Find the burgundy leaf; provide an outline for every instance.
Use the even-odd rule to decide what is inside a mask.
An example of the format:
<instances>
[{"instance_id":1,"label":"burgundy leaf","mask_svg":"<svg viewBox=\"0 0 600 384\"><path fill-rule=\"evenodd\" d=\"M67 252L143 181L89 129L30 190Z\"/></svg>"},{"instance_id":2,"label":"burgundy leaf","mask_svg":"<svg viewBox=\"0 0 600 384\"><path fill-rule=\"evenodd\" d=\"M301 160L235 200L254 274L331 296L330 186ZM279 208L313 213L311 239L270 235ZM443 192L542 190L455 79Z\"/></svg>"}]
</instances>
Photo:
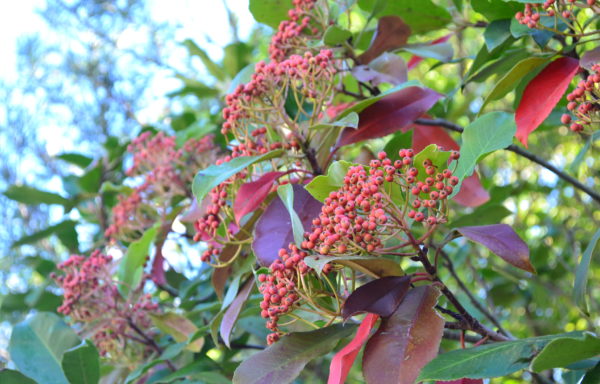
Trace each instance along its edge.
<instances>
[{"instance_id":1,"label":"burgundy leaf","mask_svg":"<svg viewBox=\"0 0 600 384\"><path fill-rule=\"evenodd\" d=\"M529 250L527 245L509 225L503 224L495 224L484 226L472 226L457 228L456 230L470 240L478 243L489 249L490 251L499 256L510 264L516 267L535 274L535 270L530 262L529 257Z\"/></svg>"},{"instance_id":2,"label":"burgundy leaf","mask_svg":"<svg viewBox=\"0 0 600 384\"><path fill-rule=\"evenodd\" d=\"M385 136L406 127L428 110L429 110L442 95L429 89L412 86L387 95L365 109L359 115L359 125L357 129L345 129L340 136L337 146L339 147L361 141Z\"/></svg>"},{"instance_id":3,"label":"burgundy leaf","mask_svg":"<svg viewBox=\"0 0 600 384\"><path fill-rule=\"evenodd\" d=\"M436 144L444 150L459 150L460 148L458 144L443 128L435 126L429 126L413 124L413 150L418 153L431 144ZM461 190L452 199L463 206L474 207L484 204L490 199L489 193L485 190L481 184L478 174L475 173L463 180Z\"/></svg>"},{"instance_id":4,"label":"burgundy leaf","mask_svg":"<svg viewBox=\"0 0 600 384\"><path fill-rule=\"evenodd\" d=\"M221 301L224 297L224 293L227 280L231 275L233 271L233 265L229 265L222 268L215 268L210 279L216 294ZM219 261L224 263L230 260L234 256L237 249L238 245L226 245L223 249L219 256Z\"/></svg>"},{"instance_id":5,"label":"burgundy leaf","mask_svg":"<svg viewBox=\"0 0 600 384\"><path fill-rule=\"evenodd\" d=\"M410 70L417 66L423 59L422 57L415 55L410 58L410 59L407 65L408 70ZM429 45L434 45L443 43L447 42L452 35L453 34L449 34L445 36L444 36L429 43Z\"/></svg>"},{"instance_id":6,"label":"burgundy leaf","mask_svg":"<svg viewBox=\"0 0 600 384\"><path fill-rule=\"evenodd\" d=\"M164 257L162 253L162 243L159 247L158 243L157 245L152 264L151 273L151 278L154 283L160 286L163 286L167 284L164 268Z\"/></svg>"},{"instance_id":7,"label":"burgundy leaf","mask_svg":"<svg viewBox=\"0 0 600 384\"><path fill-rule=\"evenodd\" d=\"M516 137L527 147L528 137L550 114L555 106L559 102L579 68L579 61L573 58L567 57L561 57L551 63L547 66L534 78L530 82L526 87L519 105L516 111L515 119L517 127Z\"/></svg>"},{"instance_id":8,"label":"burgundy leaf","mask_svg":"<svg viewBox=\"0 0 600 384\"><path fill-rule=\"evenodd\" d=\"M430 285L413 288L390 318L383 319L378 330L368 342L365 348L363 359L363 373L367 384L414 384L421 369L438 354L439 345L443 335L444 319L440 317L434 309L439 295L438 289Z\"/></svg>"},{"instance_id":9,"label":"burgundy leaf","mask_svg":"<svg viewBox=\"0 0 600 384\"><path fill-rule=\"evenodd\" d=\"M275 180L285 174L284 172L270 172L263 175L257 180L243 184L238 191L233 206L234 213L236 222L239 223L242 217L249 213L254 211L265 199L271 190Z\"/></svg>"},{"instance_id":10,"label":"burgundy leaf","mask_svg":"<svg viewBox=\"0 0 600 384\"><path fill-rule=\"evenodd\" d=\"M371 330L380 316L373 314L367 314L358 329L355 336L349 344L348 344L334 356L331 362L329 376L327 384L343 384L362 346L368 338Z\"/></svg>"},{"instance_id":11,"label":"burgundy leaf","mask_svg":"<svg viewBox=\"0 0 600 384\"><path fill-rule=\"evenodd\" d=\"M264 266L268 266L277 259L279 250L286 247L294 241L293 232L290 215L280 198L274 198L256 224L252 246L257 259L260 264ZM313 219L319 216L321 211L322 203L315 199L301 185L294 185L294 209L298 215L302 223L305 230L309 230Z\"/></svg>"},{"instance_id":12,"label":"burgundy leaf","mask_svg":"<svg viewBox=\"0 0 600 384\"><path fill-rule=\"evenodd\" d=\"M398 16L384 16L379 19L376 33L370 46L365 52L358 57L358 61L362 64L367 64L379 56L384 52L393 50L401 47L405 45L411 33L410 27Z\"/></svg>"},{"instance_id":13,"label":"burgundy leaf","mask_svg":"<svg viewBox=\"0 0 600 384\"><path fill-rule=\"evenodd\" d=\"M483 379L477 379L463 378L461 379L449 381L436 381L436 384L483 384Z\"/></svg>"},{"instance_id":14,"label":"burgundy leaf","mask_svg":"<svg viewBox=\"0 0 600 384\"><path fill-rule=\"evenodd\" d=\"M229 307L224 314L220 326L220 334L226 346L230 348L230 338L233 328L244 305L254 285L254 279L249 279L244 285L236 297L231 303Z\"/></svg>"},{"instance_id":15,"label":"burgundy leaf","mask_svg":"<svg viewBox=\"0 0 600 384\"><path fill-rule=\"evenodd\" d=\"M386 317L391 316L398 307L406 295L410 286L411 276L405 276L399 277L395 276L391 276L378 279L370 282L356 289L345 301L342 311L342 316L345 320L357 313L362 312L367 312L376 314L382 317Z\"/></svg>"}]
</instances>

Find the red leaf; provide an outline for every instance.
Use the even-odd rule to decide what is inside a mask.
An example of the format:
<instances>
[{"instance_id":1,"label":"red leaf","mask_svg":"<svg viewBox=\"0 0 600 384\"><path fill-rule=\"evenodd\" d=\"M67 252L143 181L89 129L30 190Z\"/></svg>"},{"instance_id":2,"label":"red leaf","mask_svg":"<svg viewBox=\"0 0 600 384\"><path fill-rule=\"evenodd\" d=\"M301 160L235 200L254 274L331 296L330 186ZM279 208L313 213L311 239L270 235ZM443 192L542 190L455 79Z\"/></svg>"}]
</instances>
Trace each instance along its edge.
<instances>
[{"instance_id":1,"label":"red leaf","mask_svg":"<svg viewBox=\"0 0 600 384\"><path fill-rule=\"evenodd\" d=\"M413 127L413 150L418 153L430 144L435 144L441 147L445 150L459 150L459 144L449 135L445 129L435 126L428 126L415 124ZM490 199L490 195L482 186L478 175L475 173L463 181L461 189L457 195L452 199L459 204L470 207L475 207L483 204Z\"/></svg>"},{"instance_id":2,"label":"red leaf","mask_svg":"<svg viewBox=\"0 0 600 384\"><path fill-rule=\"evenodd\" d=\"M331 362L328 384L343 384L363 344L364 344L368 337L379 316L374 314L367 314L358 329L355 336L349 344L348 344L334 356Z\"/></svg>"},{"instance_id":3,"label":"red leaf","mask_svg":"<svg viewBox=\"0 0 600 384\"><path fill-rule=\"evenodd\" d=\"M278 253L281 248L287 248L290 243L294 241L291 220L289 213L281 199L275 198L271 202L257 222L254 232L254 239L252 245L253 250L258 262L264 266L270 266L272 262L278 258ZM322 207L322 203L314 198L301 185L294 185L294 209L298 215L303 225L305 230L309 229L314 218L319 216Z\"/></svg>"},{"instance_id":4,"label":"red leaf","mask_svg":"<svg viewBox=\"0 0 600 384\"><path fill-rule=\"evenodd\" d=\"M282 176L285 172L270 172L263 175L257 180L243 184L238 191L233 206L234 215L237 223L247 214L254 211L266 198L271 190L275 180Z\"/></svg>"},{"instance_id":5,"label":"red leaf","mask_svg":"<svg viewBox=\"0 0 600 384\"><path fill-rule=\"evenodd\" d=\"M429 110L442 95L429 89L412 86L387 95L365 109L359 115L359 125L357 129L345 129L342 133L337 145L338 147L366 140L385 136L406 127L428 110Z\"/></svg>"},{"instance_id":6,"label":"red leaf","mask_svg":"<svg viewBox=\"0 0 600 384\"><path fill-rule=\"evenodd\" d=\"M229 340L234 326L238 318L243 306L247 299L254 285L254 279L250 279L245 284L224 314L220 327L220 334L226 346L230 349L230 342Z\"/></svg>"},{"instance_id":7,"label":"red leaf","mask_svg":"<svg viewBox=\"0 0 600 384\"><path fill-rule=\"evenodd\" d=\"M405 45L411 33L411 29L400 17L391 15L392 16L384 16L379 18L376 34L369 48L362 54L358 57L358 61L362 64L367 64L384 52L393 50L401 47Z\"/></svg>"},{"instance_id":8,"label":"red leaf","mask_svg":"<svg viewBox=\"0 0 600 384\"><path fill-rule=\"evenodd\" d=\"M436 384L483 384L483 379L475 379L463 378L461 379L449 381L436 381Z\"/></svg>"},{"instance_id":9,"label":"red leaf","mask_svg":"<svg viewBox=\"0 0 600 384\"><path fill-rule=\"evenodd\" d=\"M402 303L391 317L382 320L380 327L367 343L363 358L363 374L368 384L414 384L421 369L438 354L439 344L442 338L444 323L444 319L438 315L434 308L440 293L433 285L421 286L410 290Z\"/></svg>"},{"instance_id":10,"label":"red leaf","mask_svg":"<svg viewBox=\"0 0 600 384\"><path fill-rule=\"evenodd\" d=\"M417 66L423 59L422 57L415 55L413 55L410 59L407 65L408 70L410 70ZM429 45L434 45L442 43L447 42L452 35L453 34L449 34L447 35L442 37L438 39L432 41Z\"/></svg>"},{"instance_id":11,"label":"red leaf","mask_svg":"<svg viewBox=\"0 0 600 384\"><path fill-rule=\"evenodd\" d=\"M526 87L519 105L517 109L515 118L517 127L516 137L527 147L528 136L548 117L552 110L562 97L579 68L579 64L578 60L568 57L561 57L551 63L538 74Z\"/></svg>"},{"instance_id":12,"label":"red leaf","mask_svg":"<svg viewBox=\"0 0 600 384\"><path fill-rule=\"evenodd\" d=\"M509 225L503 224L494 224L494 225L462 227L455 229L467 238L484 246L510 264L516 267L535 274L535 269L531 264L529 258L529 249L527 245Z\"/></svg>"},{"instance_id":13,"label":"red leaf","mask_svg":"<svg viewBox=\"0 0 600 384\"><path fill-rule=\"evenodd\" d=\"M342 317L345 320L357 313L364 312L374 313L384 317L389 317L394 313L406 295L410 286L411 276L405 276L399 277L395 276L390 276L374 280L356 289L346 300L342 309Z\"/></svg>"}]
</instances>

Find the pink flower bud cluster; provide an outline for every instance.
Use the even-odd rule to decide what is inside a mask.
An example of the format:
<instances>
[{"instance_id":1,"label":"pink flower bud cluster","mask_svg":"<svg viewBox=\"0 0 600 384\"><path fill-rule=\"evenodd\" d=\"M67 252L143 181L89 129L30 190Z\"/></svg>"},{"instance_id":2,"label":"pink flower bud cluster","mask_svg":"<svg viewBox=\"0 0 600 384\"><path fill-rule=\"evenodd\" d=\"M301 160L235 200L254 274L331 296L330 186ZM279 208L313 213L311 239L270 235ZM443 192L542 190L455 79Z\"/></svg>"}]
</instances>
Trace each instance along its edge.
<instances>
[{"instance_id":1,"label":"pink flower bud cluster","mask_svg":"<svg viewBox=\"0 0 600 384\"><path fill-rule=\"evenodd\" d=\"M250 82L244 85L239 85L232 94L226 96L227 107L223 109L224 122L222 132L226 134L232 131L237 136L246 131L236 132L239 128L245 128L249 122L269 122L271 115L275 115L279 112L278 108L284 103L287 92L302 92L299 96L315 100L329 95L322 95L322 91L329 86L336 72L333 60L333 53L329 50L323 50L316 55L306 52L303 56L293 55L284 61L271 63L259 62L256 66L255 71ZM281 95L275 104L272 100L277 94Z\"/></svg>"},{"instance_id":2,"label":"pink flower bud cluster","mask_svg":"<svg viewBox=\"0 0 600 384\"><path fill-rule=\"evenodd\" d=\"M300 49L305 50L307 45L305 39L302 38L303 33L312 35L314 39L319 32L319 28L315 25L311 26L311 20L314 16L312 12L317 0L293 0L294 8L288 12L289 20L284 20L279 24L278 29L269 46L269 51L270 57L273 62L280 62L290 55L294 50Z\"/></svg>"},{"instance_id":3,"label":"pink flower bud cluster","mask_svg":"<svg viewBox=\"0 0 600 384\"><path fill-rule=\"evenodd\" d=\"M130 338L128 335L134 334L133 327L146 330L152 325L149 314L158 311L158 305L152 302L150 295L140 294L141 288L137 288L127 300L122 297L117 288L117 284L112 278L112 258L96 250L88 257L80 255L74 255L57 266L65 275L51 275L63 290L63 304L57 309L60 313L70 316L73 321L83 323L84 331L93 333L94 340L103 356L118 354Z\"/></svg>"},{"instance_id":4,"label":"pink flower bud cluster","mask_svg":"<svg viewBox=\"0 0 600 384\"><path fill-rule=\"evenodd\" d=\"M431 230L438 224L446 221L446 200L460 180L448 169L439 169L428 159L424 159L420 172L414 164L414 152L410 149L401 149L398 160L392 161L385 152L380 152L377 159L371 161L369 167L358 165L349 168L344 178L342 188L332 192L325 200L319 216L312 221L312 230L305 234L300 249L291 243L288 249L279 250L279 258L270 265L270 275L259 275L260 291L263 295L261 305L261 316L267 319L266 327L273 332L266 338L269 344L278 340L282 333L278 326L280 317L291 312L303 296L297 287L299 276L304 276L312 270L304 263L305 256L314 255L320 257L350 255L383 255L389 253L383 248L386 240L395 238L401 241L408 240L401 234L411 231L409 220L424 223L426 229ZM401 199L407 203L405 209L397 205L389 193L401 193ZM326 274L333 270L332 264L327 264L322 271ZM459 158L459 152L452 152L449 157L454 160ZM418 242L423 242L432 232L428 231ZM407 241L404 246L411 246L411 242Z\"/></svg>"},{"instance_id":5,"label":"pink flower bud cluster","mask_svg":"<svg viewBox=\"0 0 600 384\"><path fill-rule=\"evenodd\" d=\"M556 17L569 20L574 19L577 12L576 7L589 8L598 14L598 9L596 6L597 0L575 1L577 0L546 0L543 4L530 3L526 3L524 11L517 12L515 16L521 25L526 25L530 28L544 28L540 23L541 16Z\"/></svg>"},{"instance_id":6,"label":"pink flower bud cluster","mask_svg":"<svg viewBox=\"0 0 600 384\"><path fill-rule=\"evenodd\" d=\"M126 241L136 240L144 231L155 223L157 219L164 216L170 208L172 199L177 197L190 195L189 186L196 171L214 162L216 157L216 149L213 143L213 136L207 136L200 139L189 139L180 150L176 148L175 137L170 137L161 132L153 136L150 132L145 132L132 141L127 150L133 154L133 165L127 172L127 176L143 176L143 184L136 186L128 196L119 195L119 202L112 210L113 215L112 223L105 232L105 236Z\"/></svg>"},{"instance_id":7,"label":"pink flower bud cluster","mask_svg":"<svg viewBox=\"0 0 600 384\"><path fill-rule=\"evenodd\" d=\"M580 81L575 89L566 96L568 101L567 108L572 114L563 114L561 118L561 122L569 127L573 132L582 132L587 127L591 125L600 123L600 106L598 101L600 98L600 64L593 64L591 72L585 80Z\"/></svg>"}]
</instances>

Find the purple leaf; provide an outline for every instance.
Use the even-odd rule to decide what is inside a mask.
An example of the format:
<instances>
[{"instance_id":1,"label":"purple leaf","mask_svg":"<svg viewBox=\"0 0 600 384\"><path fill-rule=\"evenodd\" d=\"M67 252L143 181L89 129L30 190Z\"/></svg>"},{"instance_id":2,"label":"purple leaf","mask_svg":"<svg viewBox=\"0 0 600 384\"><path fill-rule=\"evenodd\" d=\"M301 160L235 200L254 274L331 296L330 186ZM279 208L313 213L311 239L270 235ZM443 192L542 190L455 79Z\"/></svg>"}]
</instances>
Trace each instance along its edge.
<instances>
[{"instance_id":1,"label":"purple leaf","mask_svg":"<svg viewBox=\"0 0 600 384\"><path fill-rule=\"evenodd\" d=\"M367 312L377 314L383 317L389 317L394 313L406 295L410 286L411 277L407 276L399 277L393 276L378 279L370 282L356 289L345 301L342 311L342 317L346 319L360 312Z\"/></svg>"},{"instance_id":2,"label":"purple leaf","mask_svg":"<svg viewBox=\"0 0 600 384\"><path fill-rule=\"evenodd\" d=\"M272 262L277 259L280 248L287 248L289 244L294 242L292 225L290 215L280 198L274 198L256 224L252 246L257 259L260 264L264 266L270 266ZM294 185L294 209L303 225L305 231L309 230L313 219L319 216L323 204L314 198L300 185Z\"/></svg>"},{"instance_id":3,"label":"purple leaf","mask_svg":"<svg viewBox=\"0 0 600 384\"><path fill-rule=\"evenodd\" d=\"M394 85L398 85L407 81L407 68L406 64L402 58L394 54L385 52L367 65L360 65L356 66L352 69L352 73L356 79L362 82L370 83L376 86L382 83L388 83Z\"/></svg>"},{"instance_id":4,"label":"purple leaf","mask_svg":"<svg viewBox=\"0 0 600 384\"><path fill-rule=\"evenodd\" d=\"M363 358L363 373L367 384L414 384L421 369L437 355L444 328L444 319L440 317L434 309L440 292L433 286L428 286L420 286L409 291L404 300L391 317L382 320L380 327L367 343Z\"/></svg>"},{"instance_id":5,"label":"purple leaf","mask_svg":"<svg viewBox=\"0 0 600 384\"><path fill-rule=\"evenodd\" d=\"M503 224L496 224L484 226L473 226L463 227L454 229L470 240L478 243L484 246L510 264L516 267L535 274L535 269L529 259L529 250L527 245L509 225Z\"/></svg>"},{"instance_id":6,"label":"purple leaf","mask_svg":"<svg viewBox=\"0 0 600 384\"><path fill-rule=\"evenodd\" d=\"M359 115L359 125L357 129L345 129L340 136L337 146L340 147L369 139L382 137L395 132L406 127L430 109L442 95L430 89L411 86L385 96L373 104L364 109Z\"/></svg>"},{"instance_id":7,"label":"purple leaf","mask_svg":"<svg viewBox=\"0 0 600 384\"><path fill-rule=\"evenodd\" d=\"M277 179L286 173L283 172L270 172L263 175L257 180L243 184L239 189L234 202L233 209L237 224L247 214L254 211L265 200L272 188L276 179Z\"/></svg>"},{"instance_id":8,"label":"purple leaf","mask_svg":"<svg viewBox=\"0 0 600 384\"><path fill-rule=\"evenodd\" d=\"M238 294L224 314L220 326L220 334L226 346L230 349L230 337L234 326L242 309L242 308L254 286L254 279L249 279L244 285Z\"/></svg>"},{"instance_id":9,"label":"purple leaf","mask_svg":"<svg viewBox=\"0 0 600 384\"><path fill-rule=\"evenodd\" d=\"M379 19L376 33L370 47L362 54L358 57L358 61L362 64L367 64L379 56L384 52L393 50L401 47L405 45L411 33L410 27L399 17L394 15L380 17Z\"/></svg>"}]
</instances>

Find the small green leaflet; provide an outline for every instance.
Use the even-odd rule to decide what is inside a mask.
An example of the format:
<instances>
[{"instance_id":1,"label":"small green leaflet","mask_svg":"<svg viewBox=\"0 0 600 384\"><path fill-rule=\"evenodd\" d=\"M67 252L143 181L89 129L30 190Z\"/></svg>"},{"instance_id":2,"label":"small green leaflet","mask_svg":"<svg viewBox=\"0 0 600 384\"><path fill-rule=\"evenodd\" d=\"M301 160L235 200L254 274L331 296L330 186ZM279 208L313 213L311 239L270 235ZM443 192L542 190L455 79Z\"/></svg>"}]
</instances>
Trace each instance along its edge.
<instances>
[{"instance_id":1,"label":"small green leaflet","mask_svg":"<svg viewBox=\"0 0 600 384\"><path fill-rule=\"evenodd\" d=\"M275 150L260 156L239 157L235 158L228 162L217 165L212 165L203 170L199 171L196 175L193 181L192 190L198 202L201 202L206 195L215 187L226 180L250 166L256 163L278 157L283 153L283 150Z\"/></svg>"},{"instance_id":2,"label":"small green leaflet","mask_svg":"<svg viewBox=\"0 0 600 384\"><path fill-rule=\"evenodd\" d=\"M147 230L139 240L130 243L126 253L119 265L117 276L119 280L119 290L124 297L127 297L129 293L139 285L141 281L143 273L143 266L146 260L150 247L156 236L158 228L158 224Z\"/></svg>"},{"instance_id":3,"label":"small green leaflet","mask_svg":"<svg viewBox=\"0 0 600 384\"><path fill-rule=\"evenodd\" d=\"M316 199L322 202L329 196L330 192L338 190L343 184L344 178L349 168L355 164L345 161L336 161L330 165L326 175L320 175L314 178L310 183L305 186L305 189Z\"/></svg>"}]
</instances>

